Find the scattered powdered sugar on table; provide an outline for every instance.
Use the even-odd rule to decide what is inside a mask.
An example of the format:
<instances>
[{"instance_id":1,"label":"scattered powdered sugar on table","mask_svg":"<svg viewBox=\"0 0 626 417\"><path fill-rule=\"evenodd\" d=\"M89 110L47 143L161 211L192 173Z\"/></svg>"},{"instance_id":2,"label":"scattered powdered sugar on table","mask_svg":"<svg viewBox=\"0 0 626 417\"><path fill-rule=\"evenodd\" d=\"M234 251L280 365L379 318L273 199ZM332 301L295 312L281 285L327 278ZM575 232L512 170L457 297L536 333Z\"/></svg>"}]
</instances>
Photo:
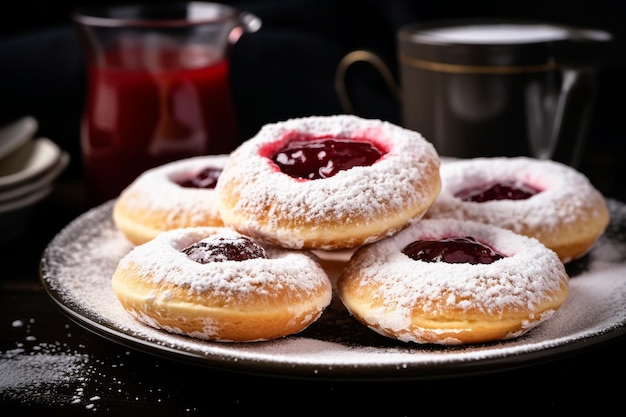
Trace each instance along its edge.
<instances>
[{"instance_id":1,"label":"scattered powdered sugar on table","mask_svg":"<svg viewBox=\"0 0 626 417\"><path fill-rule=\"evenodd\" d=\"M0 398L4 401L18 402L33 405L70 405L81 406L89 410L97 410L98 395L89 395L89 386L97 376L88 355L73 348L66 342L57 341L53 343L39 341L32 329L36 326L36 322L32 319L27 322L20 320L14 320L11 327L24 329L24 340L17 343L15 348L0 353ZM71 338L69 333L64 337Z\"/></svg>"},{"instance_id":2,"label":"scattered powdered sugar on table","mask_svg":"<svg viewBox=\"0 0 626 417\"><path fill-rule=\"evenodd\" d=\"M160 402L168 401L173 392L170 388L172 382L150 361L138 366L143 366L141 374L135 374L134 368L126 366L130 362L137 365L137 359L131 350L102 348L100 339L93 339L98 345L95 350L87 345L85 340L79 336L74 336L75 325L68 320L61 329L50 329L48 322L19 318L9 323L10 329L0 328L4 332L10 332L15 335L15 346L4 351L0 351L0 403L10 408L13 405L62 408L72 415L78 410L84 410L88 412L111 411L102 403L105 399L113 397L119 401L140 403L148 399ZM130 385L125 381L133 381Z\"/></svg>"},{"instance_id":3,"label":"scattered powdered sugar on table","mask_svg":"<svg viewBox=\"0 0 626 417\"><path fill-rule=\"evenodd\" d=\"M336 297L318 321L298 335L262 343L212 343L174 335L148 327L131 318L122 308L111 289L110 280L117 263L132 247L115 228L111 220L111 203L98 207L78 218L57 235L46 251L42 261L43 281L56 301L69 308L78 320L97 326L98 331L112 334L139 347L161 348L169 353L180 352L181 356L203 361L210 365L236 369L271 367L279 373L339 373L363 367L375 373L381 370L407 370L417 372L443 366L508 357L523 360L525 353L537 352L553 347L575 349L579 342L593 341L594 337L615 331L623 332L626 321L626 204L608 200L613 222L588 255L567 265L571 277L569 297L552 318L524 336L506 342L446 348L424 345L406 344L385 338L357 323L345 310Z\"/></svg>"}]
</instances>

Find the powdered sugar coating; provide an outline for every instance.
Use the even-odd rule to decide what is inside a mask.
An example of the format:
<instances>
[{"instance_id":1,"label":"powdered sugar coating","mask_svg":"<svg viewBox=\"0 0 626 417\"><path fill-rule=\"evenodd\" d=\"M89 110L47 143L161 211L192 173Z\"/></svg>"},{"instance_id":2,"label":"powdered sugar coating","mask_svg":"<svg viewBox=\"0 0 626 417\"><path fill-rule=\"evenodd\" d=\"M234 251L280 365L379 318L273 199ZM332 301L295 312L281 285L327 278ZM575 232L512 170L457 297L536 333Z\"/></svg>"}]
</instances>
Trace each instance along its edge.
<instances>
[{"instance_id":1,"label":"powdered sugar coating","mask_svg":"<svg viewBox=\"0 0 626 417\"><path fill-rule=\"evenodd\" d=\"M146 210L162 211L168 213L167 222L174 223L181 212L188 213L192 219L200 220L205 217L207 211L213 216L218 217L215 189L210 189L187 187L183 187L176 183L177 179L191 177L206 168L214 168L223 169L228 159L228 155L204 155L176 161L148 170L141 174L123 193L137 193L139 198L133 200L134 203Z\"/></svg>"},{"instance_id":2,"label":"powdered sugar coating","mask_svg":"<svg viewBox=\"0 0 626 417\"><path fill-rule=\"evenodd\" d=\"M228 159L229 155L203 155L179 160L147 170L138 177L122 192L116 203L114 218L120 228L124 231L128 229L147 236L134 243L142 243L155 235L160 231L192 226L218 226L222 225L218 210L216 189L206 188L183 187L177 182L195 176L203 170L208 168L223 169Z\"/></svg>"},{"instance_id":3,"label":"powdered sugar coating","mask_svg":"<svg viewBox=\"0 0 626 417\"><path fill-rule=\"evenodd\" d=\"M252 293L264 292L264 296L271 298L276 295L267 289L274 287L290 287L299 291L313 290L319 285L320 277L327 278L324 271L310 254L265 246L267 259L257 258L239 262L235 261L213 262L210 266L190 260L182 250L192 244L206 239L210 236L222 236L233 239L241 234L227 228L212 228L196 227L178 229L161 234L146 244L137 246L121 259L118 268L134 268L138 275L149 277L154 284L167 282L191 292L208 291L220 291L241 302Z\"/></svg>"},{"instance_id":4,"label":"powdered sugar coating","mask_svg":"<svg viewBox=\"0 0 626 417\"><path fill-rule=\"evenodd\" d=\"M228 228L216 227L179 228L162 233L150 241L136 247L120 260L110 282L119 301L130 314L140 321L153 327L202 339L224 342L248 342L269 340L301 331L316 320L331 302L332 290L329 278L311 253L299 252L264 246L265 257L215 261L203 263L185 253L184 249L199 242L209 243L215 237L235 242L245 237Z\"/></svg>"},{"instance_id":5,"label":"powdered sugar coating","mask_svg":"<svg viewBox=\"0 0 626 417\"><path fill-rule=\"evenodd\" d=\"M425 217L432 218L451 218L472 220L494 225L537 238L549 247L564 233L584 233L581 229L587 228L590 232L592 242L608 223L608 213L603 196L582 173L564 164L549 160L541 160L525 157L494 157L444 161L440 169L442 184L441 193ZM481 202L464 201L454 195L462 190L507 181L520 181L541 191L529 198L520 200L496 200ZM565 257L561 260L568 261L570 257Z\"/></svg>"},{"instance_id":6,"label":"powdered sugar coating","mask_svg":"<svg viewBox=\"0 0 626 417\"><path fill-rule=\"evenodd\" d=\"M418 133L380 120L370 120L348 115L305 117L266 125L257 134L234 151L218 182L217 189L220 196L220 213L226 224L246 234L264 238L286 247L314 249L339 249L341 245L333 241L333 233L340 233L345 247L351 247L377 240L405 226L409 220L421 217L440 191L439 158L433 146ZM299 131L318 137L333 137L371 141L386 154L370 166L358 166L339 172L331 178L312 180L296 179L282 173L270 156ZM370 229L365 242L351 239L351 233Z\"/></svg>"},{"instance_id":7,"label":"powdered sugar coating","mask_svg":"<svg viewBox=\"0 0 626 417\"><path fill-rule=\"evenodd\" d=\"M507 230L482 223L452 219L422 219L395 235L357 250L337 283L340 295L345 304L375 330L403 341L422 343L434 343L427 333L463 333L471 329L450 327L446 321L462 323L466 313L487 322L507 319L511 314L528 317L528 322L504 337L511 338L524 333L552 315L556 310L545 305L561 305L567 293L568 279L564 266L556 254L535 239L519 235ZM401 252L407 245L417 240L436 240L469 235L506 256L489 264L430 262L412 260ZM416 313L441 323L441 329L415 327L414 322ZM435 343L458 344L462 341L449 337ZM363 309L361 301L355 303L355 297L372 301Z\"/></svg>"}]
</instances>

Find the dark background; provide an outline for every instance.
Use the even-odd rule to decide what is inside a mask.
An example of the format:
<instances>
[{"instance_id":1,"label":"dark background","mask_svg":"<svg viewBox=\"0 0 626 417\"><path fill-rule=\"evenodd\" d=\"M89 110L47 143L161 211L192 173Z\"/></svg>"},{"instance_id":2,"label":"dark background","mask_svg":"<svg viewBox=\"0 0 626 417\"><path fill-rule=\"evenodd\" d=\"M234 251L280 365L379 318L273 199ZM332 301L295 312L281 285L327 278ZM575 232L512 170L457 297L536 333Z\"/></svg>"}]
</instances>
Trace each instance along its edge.
<instances>
[{"instance_id":1,"label":"dark background","mask_svg":"<svg viewBox=\"0 0 626 417\"><path fill-rule=\"evenodd\" d=\"M626 176L626 129L622 121L623 99L626 93L626 49L623 42L626 17L624 2L604 0L587 1L543 0L510 1L480 0L469 1L453 0L412 1L407 0L250 0L223 2L254 13L262 19L263 27L258 33L244 36L233 48L231 77L240 120L240 140L250 138L263 124L294 117L343 113L334 88L335 70L340 59L352 49L370 49L383 56L397 76L395 32L403 24L436 19L466 17L503 17L533 19L608 30L616 36L611 51L599 75L599 95L590 128L587 150L580 169L591 176L592 182L605 194L626 200L623 181ZM73 155L72 162L65 176L80 177L78 127L84 92L84 57L71 24L71 12L78 5L111 3L103 1L63 1L24 0L12 4L13 13L4 13L0 27L0 123L31 113L40 121L39 135L54 139ZM380 79L371 69L355 68L350 82L357 88L358 115L400 122L399 106Z\"/></svg>"},{"instance_id":2,"label":"dark background","mask_svg":"<svg viewBox=\"0 0 626 417\"><path fill-rule=\"evenodd\" d=\"M430 410L458 412L477 411L491 415L512 411L562 415L587 408L602 416L623 408L624 338L603 349L582 349L574 355L551 355L548 363L473 377L416 381L355 383L302 381L214 371L166 360L110 342L68 321L42 290L37 268L42 249L62 227L81 213L71 197L79 193L71 180L70 187L58 187L56 197L39 206L28 229L19 239L0 247L0 313L4 348L14 349L16 341L26 340L24 356L42 345L57 350L57 360L67 349L88 355L90 362L85 382L68 382L69 395L77 387L86 387L80 404L64 405L64 389L28 388L22 394L28 399L40 397L53 403L24 404L20 397L13 401L0 400L1 415L209 415L262 415L265 409L270 415L323 414L369 415L382 408L387 416L422 415ZM626 129L624 124L626 57L622 34L626 26L625 2L613 0L578 1L564 0L491 1L479 0L332 0L252 0L229 2L260 16L265 24L259 33L242 38L233 50L232 75L236 100L241 118L242 140L255 133L262 124L291 117L342 112L333 87L334 70L343 55L354 48L368 48L380 53L395 70L395 31L403 24L431 19L459 17L509 17L538 19L611 30L619 38L600 74L600 90L582 169L602 192L626 202ZM0 19L0 123L31 113L40 121L39 135L50 137L72 152L72 168L65 173L69 180L80 178L78 127L84 92L84 56L70 24L70 13L75 5L105 3L101 1L21 0L5 7ZM365 115L399 121L398 107L378 78L363 69L354 75L361 97L359 111ZM84 409L92 395L98 395L95 409ZM17 317L30 324L22 328L11 324Z\"/></svg>"}]
</instances>

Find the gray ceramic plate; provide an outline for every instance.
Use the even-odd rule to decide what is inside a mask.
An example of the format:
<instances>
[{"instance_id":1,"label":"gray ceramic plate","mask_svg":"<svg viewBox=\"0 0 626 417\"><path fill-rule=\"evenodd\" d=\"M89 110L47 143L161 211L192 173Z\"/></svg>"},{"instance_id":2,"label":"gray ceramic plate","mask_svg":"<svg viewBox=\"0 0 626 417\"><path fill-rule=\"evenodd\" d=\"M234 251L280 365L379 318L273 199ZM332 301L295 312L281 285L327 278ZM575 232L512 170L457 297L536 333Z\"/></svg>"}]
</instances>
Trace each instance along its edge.
<instances>
[{"instance_id":1,"label":"gray ceramic plate","mask_svg":"<svg viewBox=\"0 0 626 417\"><path fill-rule=\"evenodd\" d=\"M571 277L570 295L559 311L549 320L522 337L505 342L455 347L406 344L385 338L364 327L348 314L337 297L318 321L300 334L268 342L243 344L227 343L212 343L166 333L144 325L130 318L120 305L110 287L110 279L118 261L132 247L116 229L111 219L112 201L83 214L58 233L45 250L41 260L41 280L48 294L69 317L93 332L132 348L176 360L219 369L267 375L320 379L405 379L436 378L502 370L530 364L551 357L582 350L626 333L626 204L608 199L612 221L604 236L599 240L589 254L567 266Z\"/></svg>"}]
</instances>

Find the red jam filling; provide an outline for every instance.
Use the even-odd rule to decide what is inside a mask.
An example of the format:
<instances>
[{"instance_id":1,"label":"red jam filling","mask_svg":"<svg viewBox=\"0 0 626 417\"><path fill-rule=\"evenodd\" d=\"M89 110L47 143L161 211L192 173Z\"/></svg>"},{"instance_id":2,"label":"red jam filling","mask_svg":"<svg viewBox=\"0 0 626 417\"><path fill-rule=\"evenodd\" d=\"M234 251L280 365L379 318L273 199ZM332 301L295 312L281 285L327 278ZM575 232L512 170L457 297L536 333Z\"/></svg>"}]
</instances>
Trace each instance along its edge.
<instances>
[{"instance_id":1,"label":"red jam filling","mask_svg":"<svg viewBox=\"0 0 626 417\"><path fill-rule=\"evenodd\" d=\"M197 242L189 246L182 250L191 260L203 264L213 262L236 261L242 261L259 258L266 258L265 252L263 248L246 237L241 236L237 238L231 238L221 237L209 241L205 240Z\"/></svg>"},{"instance_id":2,"label":"red jam filling","mask_svg":"<svg viewBox=\"0 0 626 417\"><path fill-rule=\"evenodd\" d=\"M488 246L479 242L474 237L462 237L458 238L450 238L438 240L421 240L415 241L406 246L401 252L415 260L419 260L427 262L463 263L476 264L489 264L505 257Z\"/></svg>"},{"instance_id":3,"label":"red jam filling","mask_svg":"<svg viewBox=\"0 0 626 417\"><path fill-rule=\"evenodd\" d=\"M344 138L326 137L327 138L303 139L291 140L273 154L271 158L278 166L282 172L292 177L312 180L332 177L340 171L347 170L356 166L369 166L382 157L383 153L372 143Z\"/></svg>"},{"instance_id":4,"label":"red jam filling","mask_svg":"<svg viewBox=\"0 0 626 417\"><path fill-rule=\"evenodd\" d=\"M520 200L529 198L541 191L537 189L521 182L516 182L510 181L508 182L502 182L494 184L488 184L481 187L469 188L456 193L455 196L464 201L481 202L496 200Z\"/></svg>"},{"instance_id":5,"label":"red jam filling","mask_svg":"<svg viewBox=\"0 0 626 417\"><path fill-rule=\"evenodd\" d=\"M187 188L192 188L211 189L215 188L218 179L222 171L221 169L215 168L206 168L195 174L195 175L177 180L175 182L182 187Z\"/></svg>"}]
</instances>

